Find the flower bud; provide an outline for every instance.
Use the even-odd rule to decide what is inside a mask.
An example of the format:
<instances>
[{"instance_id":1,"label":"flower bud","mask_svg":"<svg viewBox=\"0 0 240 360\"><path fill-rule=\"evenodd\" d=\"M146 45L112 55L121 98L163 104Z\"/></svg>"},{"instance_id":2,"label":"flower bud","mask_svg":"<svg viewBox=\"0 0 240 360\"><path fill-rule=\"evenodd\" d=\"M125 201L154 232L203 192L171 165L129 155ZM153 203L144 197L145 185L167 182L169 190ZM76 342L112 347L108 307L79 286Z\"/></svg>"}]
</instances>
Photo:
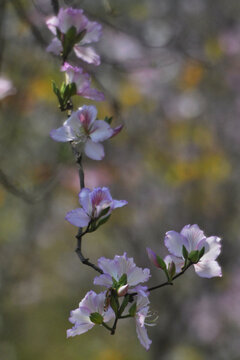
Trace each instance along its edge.
<instances>
[{"instance_id":1,"label":"flower bud","mask_svg":"<svg viewBox=\"0 0 240 360\"><path fill-rule=\"evenodd\" d=\"M118 289L117 293L119 298L120 297L125 296L127 294L129 286L128 284L122 286Z\"/></svg>"}]
</instances>

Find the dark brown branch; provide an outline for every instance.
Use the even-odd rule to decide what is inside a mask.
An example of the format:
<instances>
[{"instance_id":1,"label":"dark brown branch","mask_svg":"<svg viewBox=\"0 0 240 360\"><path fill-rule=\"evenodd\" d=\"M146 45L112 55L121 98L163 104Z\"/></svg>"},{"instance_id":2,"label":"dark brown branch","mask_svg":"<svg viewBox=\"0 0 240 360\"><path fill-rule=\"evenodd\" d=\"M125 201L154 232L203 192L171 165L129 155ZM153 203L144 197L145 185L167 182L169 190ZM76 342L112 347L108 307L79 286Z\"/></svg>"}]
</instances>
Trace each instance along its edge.
<instances>
[{"instance_id":1,"label":"dark brown branch","mask_svg":"<svg viewBox=\"0 0 240 360\"><path fill-rule=\"evenodd\" d=\"M53 9L54 14L57 15L59 11L59 4L58 0L51 0L51 2Z\"/></svg>"}]
</instances>

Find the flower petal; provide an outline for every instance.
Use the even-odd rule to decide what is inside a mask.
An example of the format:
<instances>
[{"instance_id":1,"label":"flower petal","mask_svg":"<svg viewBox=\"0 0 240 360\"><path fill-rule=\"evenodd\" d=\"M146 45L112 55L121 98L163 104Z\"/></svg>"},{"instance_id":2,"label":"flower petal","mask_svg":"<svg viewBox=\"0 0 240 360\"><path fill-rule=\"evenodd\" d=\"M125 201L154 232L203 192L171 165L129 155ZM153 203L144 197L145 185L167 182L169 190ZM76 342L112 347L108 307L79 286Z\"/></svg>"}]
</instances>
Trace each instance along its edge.
<instances>
[{"instance_id":1,"label":"flower petal","mask_svg":"<svg viewBox=\"0 0 240 360\"><path fill-rule=\"evenodd\" d=\"M187 225L181 230L180 234L186 238L188 242L188 244L187 246L185 245L188 251L190 252L193 250L200 250L199 246L197 245L201 242L206 238L203 231L199 228L197 224L193 224L195 225Z\"/></svg>"},{"instance_id":2,"label":"flower petal","mask_svg":"<svg viewBox=\"0 0 240 360\"><path fill-rule=\"evenodd\" d=\"M53 38L51 42L46 49L47 52L50 52L56 55L59 55L61 52L63 48L62 49L62 45L59 39L55 37L56 38Z\"/></svg>"},{"instance_id":3,"label":"flower petal","mask_svg":"<svg viewBox=\"0 0 240 360\"><path fill-rule=\"evenodd\" d=\"M72 141L76 139L76 137L71 127L67 126L63 126L57 129L53 129L50 133L51 138L56 141L61 142L65 142Z\"/></svg>"},{"instance_id":4,"label":"flower petal","mask_svg":"<svg viewBox=\"0 0 240 360\"><path fill-rule=\"evenodd\" d=\"M90 194L91 194L91 190L87 188L84 188L80 191L79 196L79 200L80 204L83 208L86 214L89 214L87 215L91 216L92 210L92 204Z\"/></svg>"},{"instance_id":5,"label":"flower petal","mask_svg":"<svg viewBox=\"0 0 240 360\"><path fill-rule=\"evenodd\" d=\"M166 263L168 269L168 265L169 266L171 262L174 262L176 269L176 273L177 273L181 272L183 265L184 267L184 262L183 258L177 257L172 255L168 255L164 258L164 262Z\"/></svg>"},{"instance_id":6,"label":"flower petal","mask_svg":"<svg viewBox=\"0 0 240 360\"><path fill-rule=\"evenodd\" d=\"M58 27L62 33L66 33L73 25L76 29L78 34L79 33L84 29L86 28L88 22L87 18L83 15L83 10L79 9L67 8L65 9L61 8L58 15Z\"/></svg>"},{"instance_id":7,"label":"flower petal","mask_svg":"<svg viewBox=\"0 0 240 360\"><path fill-rule=\"evenodd\" d=\"M87 32L83 39L82 39L80 43L81 45L99 41L100 38L102 34L102 27L99 23L95 22L88 21L88 23L86 27Z\"/></svg>"},{"instance_id":8,"label":"flower petal","mask_svg":"<svg viewBox=\"0 0 240 360\"><path fill-rule=\"evenodd\" d=\"M102 120L96 120L93 125L92 130L91 128L90 138L95 142L100 142L106 140L112 136L113 134L113 130L108 123Z\"/></svg>"},{"instance_id":9,"label":"flower petal","mask_svg":"<svg viewBox=\"0 0 240 360\"><path fill-rule=\"evenodd\" d=\"M175 231L168 231L166 234L164 241L165 245L168 249L170 253L178 257L182 257L182 248L183 244L186 248L188 245L188 243L186 239L180 234Z\"/></svg>"},{"instance_id":10,"label":"flower petal","mask_svg":"<svg viewBox=\"0 0 240 360\"><path fill-rule=\"evenodd\" d=\"M105 99L105 98L104 94L96 89L95 89L88 87L86 88L80 92L81 91L76 92L80 95L88 99L90 99L96 101L104 101Z\"/></svg>"},{"instance_id":11,"label":"flower petal","mask_svg":"<svg viewBox=\"0 0 240 360\"><path fill-rule=\"evenodd\" d=\"M90 64L93 64L97 66L100 65L100 56L96 53L94 49L90 47L85 47L77 45L74 46L74 51L77 57Z\"/></svg>"},{"instance_id":12,"label":"flower petal","mask_svg":"<svg viewBox=\"0 0 240 360\"><path fill-rule=\"evenodd\" d=\"M150 346L152 342L149 338L147 332L146 328L143 325L142 327L139 321L136 321L136 330L138 338L142 346L147 350L149 350Z\"/></svg>"},{"instance_id":13,"label":"flower petal","mask_svg":"<svg viewBox=\"0 0 240 360\"><path fill-rule=\"evenodd\" d=\"M196 264L194 264L194 267L197 274L198 275L201 277L206 278L218 277L222 277L222 271L220 266L217 261L213 260L214 261L201 261L201 260Z\"/></svg>"},{"instance_id":14,"label":"flower petal","mask_svg":"<svg viewBox=\"0 0 240 360\"><path fill-rule=\"evenodd\" d=\"M76 209L71 211L67 213L65 219L73 225L78 227L82 227L87 226L90 220L90 217L86 214L82 208L78 208Z\"/></svg>"},{"instance_id":15,"label":"flower petal","mask_svg":"<svg viewBox=\"0 0 240 360\"><path fill-rule=\"evenodd\" d=\"M86 143L84 149L86 155L90 158L94 160L102 160L105 154L104 151L103 145L98 143L96 143L89 139Z\"/></svg>"},{"instance_id":16,"label":"flower petal","mask_svg":"<svg viewBox=\"0 0 240 360\"><path fill-rule=\"evenodd\" d=\"M67 332L67 338L77 336L75 335L80 335L86 332L91 329L94 325L92 322L92 324L87 323L83 324L75 325L72 329L68 329Z\"/></svg>"},{"instance_id":17,"label":"flower petal","mask_svg":"<svg viewBox=\"0 0 240 360\"><path fill-rule=\"evenodd\" d=\"M221 251L221 243L220 245L221 240L222 239L216 236L211 236L206 239L206 243L208 246L208 250L206 247L205 252L201 260L203 261L208 260L208 261L212 260L216 260L216 259L219 255Z\"/></svg>"},{"instance_id":18,"label":"flower petal","mask_svg":"<svg viewBox=\"0 0 240 360\"><path fill-rule=\"evenodd\" d=\"M46 20L46 24L49 30L55 35L57 34L56 28L58 27L59 22L58 17L54 16L51 17Z\"/></svg>"},{"instance_id":19,"label":"flower petal","mask_svg":"<svg viewBox=\"0 0 240 360\"><path fill-rule=\"evenodd\" d=\"M113 200L113 204L112 209L113 209L117 208L122 207L128 204L129 203L125 200Z\"/></svg>"},{"instance_id":20,"label":"flower petal","mask_svg":"<svg viewBox=\"0 0 240 360\"><path fill-rule=\"evenodd\" d=\"M104 286L108 287L108 288L112 286L113 280L112 282L112 277L110 275L106 274L103 274L94 278L94 284L97 285Z\"/></svg>"}]
</instances>

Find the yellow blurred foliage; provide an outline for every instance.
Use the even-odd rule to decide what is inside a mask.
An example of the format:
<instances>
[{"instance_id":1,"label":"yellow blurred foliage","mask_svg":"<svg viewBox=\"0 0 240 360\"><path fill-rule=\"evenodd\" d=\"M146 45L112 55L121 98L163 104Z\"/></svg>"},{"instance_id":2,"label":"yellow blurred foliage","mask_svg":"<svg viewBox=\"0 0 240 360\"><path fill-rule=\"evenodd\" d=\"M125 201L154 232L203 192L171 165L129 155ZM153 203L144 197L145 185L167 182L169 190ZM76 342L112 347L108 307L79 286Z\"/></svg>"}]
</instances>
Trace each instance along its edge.
<instances>
[{"instance_id":1,"label":"yellow blurred foliage","mask_svg":"<svg viewBox=\"0 0 240 360\"><path fill-rule=\"evenodd\" d=\"M132 19L137 20L142 20L147 18L149 14L148 11L146 4L142 3L137 4L135 3L133 7L129 9L129 14Z\"/></svg>"},{"instance_id":2,"label":"yellow blurred foliage","mask_svg":"<svg viewBox=\"0 0 240 360\"><path fill-rule=\"evenodd\" d=\"M204 47L205 53L210 60L215 61L219 60L223 55L223 53L218 39L216 38L209 38L206 42Z\"/></svg>"},{"instance_id":3,"label":"yellow blurred foliage","mask_svg":"<svg viewBox=\"0 0 240 360\"><path fill-rule=\"evenodd\" d=\"M177 123L171 123L169 126L169 133L171 140L176 141L181 143L185 143L190 141L202 147L210 147L214 144L214 140L212 135L208 128L206 126L200 125L202 124L197 125L187 122L181 122Z\"/></svg>"},{"instance_id":4,"label":"yellow blurred foliage","mask_svg":"<svg viewBox=\"0 0 240 360\"><path fill-rule=\"evenodd\" d=\"M182 90L184 90L196 87L200 82L203 78L204 70L203 66L199 63L194 63L189 61L185 66L182 73L181 73L179 81L179 85Z\"/></svg>"},{"instance_id":5,"label":"yellow blurred foliage","mask_svg":"<svg viewBox=\"0 0 240 360\"><path fill-rule=\"evenodd\" d=\"M125 82L121 84L119 90L119 100L123 106L129 107L130 106L134 106L138 104L143 100L142 96L136 87L132 85L132 84L128 82Z\"/></svg>"},{"instance_id":6,"label":"yellow blurred foliage","mask_svg":"<svg viewBox=\"0 0 240 360\"><path fill-rule=\"evenodd\" d=\"M46 101L50 103L55 103L56 101L55 95L53 93L51 85L49 78L42 77L44 78L38 78L32 79L29 89L29 94L30 92L31 97L38 99L39 100L37 101L42 100Z\"/></svg>"},{"instance_id":7,"label":"yellow blurred foliage","mask_svg":"<svg viewBox=\"0 0 240 360\"><path fill-rule=\"evenodd\" d=\"M97 360L123 360L124 358L122 354L112 349L105 349L107 350L103 350L96 359Z\"/></svg>"},{"instance_id":8,"label":"yellow blurred foliage","mask_svg":"<svg viewBox=\"0 0 240 360\"><path fill-rule=\"evenodd\" d=\"M2 188L0 188L0 207L1 207L5 204L6 194L5 190Z\"/></svg>"}]
</instances>

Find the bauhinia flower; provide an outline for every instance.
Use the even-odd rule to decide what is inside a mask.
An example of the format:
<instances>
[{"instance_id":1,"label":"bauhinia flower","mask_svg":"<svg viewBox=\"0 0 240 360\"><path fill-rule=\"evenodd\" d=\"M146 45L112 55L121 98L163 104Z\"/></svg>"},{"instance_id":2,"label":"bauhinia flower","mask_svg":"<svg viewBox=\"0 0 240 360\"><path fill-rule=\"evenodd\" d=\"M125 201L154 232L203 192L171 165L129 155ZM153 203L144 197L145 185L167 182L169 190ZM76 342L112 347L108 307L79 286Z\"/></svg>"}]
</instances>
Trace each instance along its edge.
<instances>
[{"instance_id":1,"label":"bauhinia flower","mask_svg":"<svg viewBox=\"0 0 240 360\"><path fill-rule=\"evenodd\" d=\"M123 285L128 285L128 293L138 292L139 293L146 288L138 285L149 280L150 276L150 270L147 268L143 269L137 266L134 262L133 258L128 258L125 252L122 256L116 255L113 259L109 259L102 257L98 259L98 267L103 271L102 275L95 277L94 282L95 285L100 285L104 286L108 288L114 288L117 292Z\"/></svg>"},{"instance_id":2,"label":"bauhinia flower","mask_svg":"<svg viewBox=\"0 0 240 360\"><path fill-rule=\"evenodd\" d=\"M16 93L16 89L13 87L12 83L9 79L2 77L0 77L0 100L1 100L10 95L14 95Z\"/></svg>"},{"instance_id":3,"label":"bauhinia flower","mask_svg":"<svg viewBox=\"0 0 240 360\"><path fill-rule=\"evenodd\" d=\"M115 316L113 311L110 306L105 312L104 306L105 306L106 293L104 292L97 294L93 291L89 291L86 295L83 300L79 303L79 307L71 312L69 320L74 325L72 329L67 329L67 337L71 337L85 333L97 324L101 325L103 321L105 323L111 320Z\"/></svg>"},{"instance_id":4,"label":"bauhinia flower","mask_svg":"<svg viewBox=\"0 0 240 360\"><path fill-rule=\"evenodd\" d=\"M83 72L83 69L79 67L74 67L69 64L65 62L63 66L62 67L62 71L65 71L66 77L66 83L69 84L75 83L76 87L76 94L82 96L82 97L97 101L104 101L105 98L103 93L97 90L90 87L90 82L91 82L89 74Z\"/></svg>"},{"instance_id":5,"label":"bauhinia flower","mask_svg":"<svg viewBox=\"0 0 240 360\"><path fill-rule=\"evenodd\" d=\"M193 251L201 251L204 247L204 254L197 263L194 263L195 272L201 277L207 278L216 277L221 277L222 273L221 268L216 260L220 253L221 249L220 238L216 236L212 236L207 238L202 230L196 225L187 225L182 229L180 233L174 231L170 231L166 233L165 240L165 244L169 251L171 255L169 255L164 259L166 264L168 265L172 262L174 262L176 266L176 272L179 273L184 265L185 260L182 253L183 245L189 254Z\"/></svg>"},{"instance_id":6,"label":"bauhinia flower","mask_svg":"<svg viewBox=\"0 0 240 360\"><path fill-rule=\"evenodd\" d=\"M99 143L108 139L118 134L121 130L123 126L119 126L113 129L106 121L100 120L96 120L97 112L96 107L84 105L76 111L72 113L70 117L65 121L62 127L55 129L51 131L50 135L55 141L64 142L73 142L83 145L85 154L90 158L96 160L102 160L105 155L103 145Z\"/></svg>"},{"instance_id":7,"label":"bauhinia flower","mask_svg":"<svg viewBox=\"0 0 240 360\"><path fill-rule=\"evenodd\" d=\"M127 205L127 201L123 200L114 200L111 195L109 189L105 187L101 188L100 187L95 189L92 191L86 187L82 189L79 194L79 202L82 207L71 211L67 213L66 218L71 224L79 227L83 227L88 225L92 221L96 220L100 221L109 216L114 209Z\"/></svg>"},{"instance_id":8,"label":"bauhinia flower","mask_svg":"<svg viewBox=\"0 0 240 360\"><path fill-rule=\"evenodd\" d=\"M57 16L54 16L48 19L46 23L49 29L55 36L50 44L47 48L47 51L51 52L57 55L59 55L66 51L66 55L73 49L77 57L88 63L96 65L100 65L100 58L99 56L92 47L85 47L84 45L94 42L98 41L102 33L102 29L101 25L96 22L89 21L85 15L83 15L83 10L70 8L65 9L61 8ZM71 31L75 27L75 32L73 35ZM68 49L66 50L66 46Z\"/></svg>"}]
</instances>

